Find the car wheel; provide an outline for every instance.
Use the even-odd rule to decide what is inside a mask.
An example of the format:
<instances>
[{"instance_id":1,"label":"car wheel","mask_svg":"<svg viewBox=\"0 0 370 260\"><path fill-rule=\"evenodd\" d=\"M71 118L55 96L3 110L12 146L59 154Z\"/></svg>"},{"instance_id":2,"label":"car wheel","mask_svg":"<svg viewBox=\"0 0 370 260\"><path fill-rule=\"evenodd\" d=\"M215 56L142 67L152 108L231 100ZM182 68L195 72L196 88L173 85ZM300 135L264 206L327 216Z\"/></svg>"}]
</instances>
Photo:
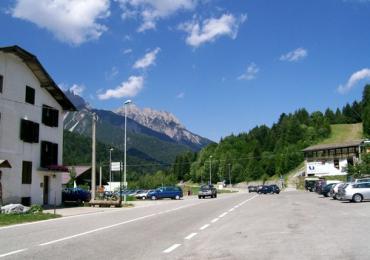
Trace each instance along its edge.
<instances>
[{"instance_id":1,"label":"car wheel","mask_svg":"<svg viewBox=\"0 0 370 260\"><path fill-rule=\"evenodd\" d=\"M337 195L335 193L333 196L334 201L335 200L337 200Z\"/></svg>"},{"instance_id":2,"label":"car wheel","mask_svg":"<svg viewBox=\"0 0 370 260\"><path fill-rule=\"evenodd\" d=\"M198 195L198 199L201 199L203 197L199 196Z\"/></svg>"},{"instance_id":3,"label":"car wheel","mask_svg":"<svg viewBox=\"0 0 370 260\"><path fill-rule=\"evenodd\" d=\"M142 200L145 200L147 198L144 196L143 195Z\"/></svg>"},{"instance_id":4,"label":"car wheel","mask_svg":"<svg viewBox=\"0 0 370 260\"><path fill-rule=\"evenodd\" d=\"M362 201L362 199L363 199L361 194L354 194L352 198L352 201L356 203L358 203Z\"/></svg>"},{"instance_id":5,"label":"car wheel","mask_svg":"<svg viewBox=\"0 0 370 260\"><path fill-rule=\"evenodd\" d=\"M156 200L157 199L156 196L152 195L154 196L151 196L152 201L153 200Z\"/></svg>"},{"instance_id":6,"label":"car wheel","mask_svg":"<svg viewBox=\"0 0 370 260\"><path fill-rule=\"evenodd\" d=\"M180 198L179 194L178 196L177 194L175 197L176 200L179 200Z\"/></svg>"},{"instance_id":7,"label":"car wheel","mask_svg":"<svg viewBox=\"0 0 370 260\"><path fill-rule=\"evenodd\" d=\"M216 195L215 193L214 198L217 198L217 194Z\"/></svg>"}]
</instances>

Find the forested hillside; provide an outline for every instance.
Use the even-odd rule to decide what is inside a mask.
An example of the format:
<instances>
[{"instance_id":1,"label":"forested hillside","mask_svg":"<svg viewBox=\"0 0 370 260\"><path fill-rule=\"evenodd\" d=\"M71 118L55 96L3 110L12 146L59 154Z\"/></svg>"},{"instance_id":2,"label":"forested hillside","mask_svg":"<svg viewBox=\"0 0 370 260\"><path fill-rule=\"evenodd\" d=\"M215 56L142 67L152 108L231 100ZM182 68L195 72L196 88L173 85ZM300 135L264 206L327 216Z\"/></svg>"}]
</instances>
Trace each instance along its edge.
<instances>
[{"instance_id":1,"label":"forested hillside","mask_svg":"<svg viewBox=\"0 0 370 260\"><path fill-rule=\"evenodd\" d=\"M188 153L178 156L173 167L174 175L180 180L191 180L197 182L209 180L210 167L212 170L212 182L228 180L229 172L233 183L238 182L265 179L275 175L278 176L285 174L299 165L304 159L301 150L308 146L319 142L329 137L331 133L331 124L349 124L358 123L363 121L363 131L365 135L370 135L370 85L365 87L362 101L346 105L341 109L332 110L328 108L324 113L318 111L310 113L303 108L289 114L282 113L277 122L270 127L264 125L255 127L248 132L229 136L223 139L217 144L211 144L196 154Z\"/></svg>"}]
</instances>

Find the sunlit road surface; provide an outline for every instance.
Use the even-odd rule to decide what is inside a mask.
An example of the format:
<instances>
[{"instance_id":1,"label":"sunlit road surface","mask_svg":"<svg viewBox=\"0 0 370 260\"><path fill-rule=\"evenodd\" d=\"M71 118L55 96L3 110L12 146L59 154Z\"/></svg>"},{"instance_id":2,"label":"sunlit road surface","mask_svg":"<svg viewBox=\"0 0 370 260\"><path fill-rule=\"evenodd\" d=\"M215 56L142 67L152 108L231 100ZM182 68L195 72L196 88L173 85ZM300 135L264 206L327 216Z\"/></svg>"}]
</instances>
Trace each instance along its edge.
<instances>
[{"instance_id":1,"label":"sunlit road surface","mask_svg":"<svg viewBox=\"0 0 370 260\"><path fill-rule=\"evenodd\" d=\"M7 259L182 259L370 259L370 202L357 204L340 202L325 198L313 193L297 192L283 192L278 195L261 195L242 193L220 196L216 199L189 199L177 201L165 201L146 206L64 218L36 223L0 228L0 258Z\"/></svg>"}]
</instances>

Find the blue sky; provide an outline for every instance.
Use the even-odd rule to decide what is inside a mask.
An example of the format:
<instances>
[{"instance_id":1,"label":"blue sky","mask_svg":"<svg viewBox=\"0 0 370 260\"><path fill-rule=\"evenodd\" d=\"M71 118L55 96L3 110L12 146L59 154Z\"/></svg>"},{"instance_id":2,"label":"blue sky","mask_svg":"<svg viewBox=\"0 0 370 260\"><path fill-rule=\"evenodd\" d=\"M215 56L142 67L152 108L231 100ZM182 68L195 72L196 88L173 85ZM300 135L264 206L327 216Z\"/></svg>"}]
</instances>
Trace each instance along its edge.
<instances>
[{"instance_id":1,"label":"blue sky","mask_svg":"<svg viewBox=\"0 0 370 260\"><path fill-rule=\"evenodd\" d=\"M345 103L360 100L364 84L370 81L370 0L231 0L19 0L2 0L0 10L0 45L19 45L37 56L57 83L64 88L71 88L85 98L93 107L113 110L121 106L126 99L131 99L140 107L147 107L172 112L191 131L217 141L223 136L247 131L257 125L264 124L271 125L284 112L293 112L299 108L304 107L311 111L342 107Z\"/></svg>"}]
</instances>

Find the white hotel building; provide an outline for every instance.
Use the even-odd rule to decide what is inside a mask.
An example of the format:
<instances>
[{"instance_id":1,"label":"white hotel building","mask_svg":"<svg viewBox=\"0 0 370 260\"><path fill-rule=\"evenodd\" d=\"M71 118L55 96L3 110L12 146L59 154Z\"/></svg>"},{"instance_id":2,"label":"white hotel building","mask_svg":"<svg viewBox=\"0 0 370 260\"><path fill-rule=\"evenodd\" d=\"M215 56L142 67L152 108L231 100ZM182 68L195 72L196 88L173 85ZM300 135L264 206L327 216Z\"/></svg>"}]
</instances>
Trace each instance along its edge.
<instances>
[{"instance_id":1,"label":"white hotel building","mask_svg":"<svg viewBox=\"0 0 370 260\"><path fill-rule=\"evenodd\" d=\"M36 56L17 46L0 48L0 160L7 160L12 168L0 168L1 172L2 194L4 204L13 203L49 205L61 203L62 178L61 173L63 158L63 111L73 111L77 109L58 87L38 60Z\"/></svg>"},{"instance_id":2,"label":"white hotel building","mask_svg":"<svg viewBox=\"0 0 370 260\"><path fill-rule=\"evenodd\" d=\"M328 176L347 175L347 171L348 165L353 165L359 161L362 152L365 151L365 140L356 140L354 141L334 144L318 145L311 146L303 150L306 164L306 177L323 177Z\"/></svg>"}]
</instances>

